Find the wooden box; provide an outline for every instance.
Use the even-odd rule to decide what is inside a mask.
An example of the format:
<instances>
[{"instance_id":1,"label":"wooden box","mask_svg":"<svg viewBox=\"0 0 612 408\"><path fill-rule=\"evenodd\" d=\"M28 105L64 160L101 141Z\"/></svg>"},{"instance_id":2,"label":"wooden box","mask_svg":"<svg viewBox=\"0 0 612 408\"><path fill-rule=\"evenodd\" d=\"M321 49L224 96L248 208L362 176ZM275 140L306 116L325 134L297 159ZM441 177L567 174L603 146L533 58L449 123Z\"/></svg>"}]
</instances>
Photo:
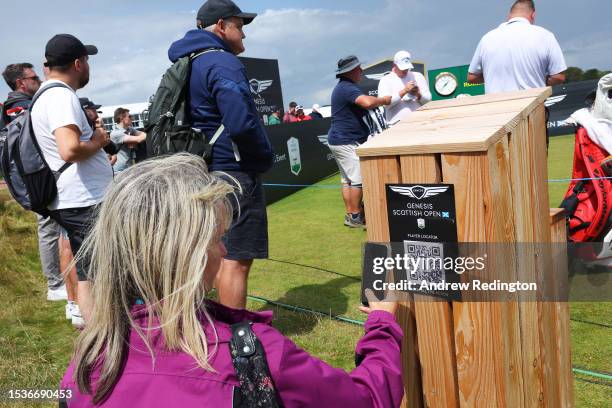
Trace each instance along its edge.
<instances>
[{"instance_id":1,"label":"wooden box","mask_svg":"<svg viewBox=\"0 0 612 408\"><path fill-rule=\"evenodd\" d=\"M389 231L385 187L387 183L443 184L454 184L458 236L459 242L541 243L565 240L564 219L558 211L550 212L547 185L547 164L546 127L544 102L551 93L550 87L517 92L456 99L429 103L389 130L358 148L362 171L368 240L372 242L389 242ZM511 301L505 302L441 302L419 295L410 296L410 301L401 303L398 318L404 331L403 356L406 407L564 407L573 406L573 388L569 340L569 316L567 303ZM517 257L505 260L504 269L525 280L536 279L541 262L559 262L559 254L546 253L539 257Z\"/></svg>"}]
</instances>

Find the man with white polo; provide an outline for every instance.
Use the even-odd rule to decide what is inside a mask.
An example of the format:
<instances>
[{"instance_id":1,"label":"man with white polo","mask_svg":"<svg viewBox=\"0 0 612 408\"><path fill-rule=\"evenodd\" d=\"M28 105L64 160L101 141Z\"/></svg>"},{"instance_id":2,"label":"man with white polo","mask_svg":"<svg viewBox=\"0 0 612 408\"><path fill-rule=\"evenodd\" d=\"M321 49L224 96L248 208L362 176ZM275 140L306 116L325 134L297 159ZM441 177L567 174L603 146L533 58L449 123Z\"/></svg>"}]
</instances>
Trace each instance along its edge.
<instances>
[{"instance_id":1,"label":"man with white polo","mask_svg":"<svg viewBox=\"0 0 612 408\"><path fill-rule=\"evenodd\" d=\"M414 67L411 61L411 54L407 51L400 51L395 54L392 71L381 79L378 86L378 97L391 96L392 100L391 104L385 108L387 122L392 125L404 118L412 112L432 99L428 84L425 78L421 73L412 71Z\"/></svg>"},{"instance_id":2,"label":"man with white polo","mask_svg":"<svg viewBox=\"0 0 612 408\"><path fill-rule=\"evenodd\" d=\"M509 14L508 21L488 33L481 39L469 68L468 83L485 83L485 90L486 94L514 91L562 84L565 80L565 72L567 68L562 51L553 33L541 27L534 25L536 12L533 0L517 0L513 5Z\"/></svg>"}]
</instances>

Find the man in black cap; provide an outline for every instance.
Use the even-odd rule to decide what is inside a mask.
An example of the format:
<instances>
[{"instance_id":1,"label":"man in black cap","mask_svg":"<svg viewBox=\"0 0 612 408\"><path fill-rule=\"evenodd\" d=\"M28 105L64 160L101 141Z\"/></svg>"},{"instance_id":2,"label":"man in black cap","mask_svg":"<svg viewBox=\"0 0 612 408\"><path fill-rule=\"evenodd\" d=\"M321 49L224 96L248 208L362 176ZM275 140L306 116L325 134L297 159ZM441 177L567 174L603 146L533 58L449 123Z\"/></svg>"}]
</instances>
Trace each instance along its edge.
<instances>
[{"instance_id":1,"label":"man in black cap","mask_svg":"<svg viewBox=\"0 0 612 408\"><path fill-rule=\"evenodd\" d=\"M32 126L38 143L49 166L54 172L63 169L57 181L58 195L49 207L51 217L67 231L73 254L77 253L93 220L95 206L102 201L106 188L112 180L113 172L107 157L103 149L110 141L108 134L99 123L93 130L84 112L75 91L84 87L89 82L89 55L97 55L97 47L85 45L74 36L67 34L58 34L48 41L45 52L46 61L45 66L49 68L48 80L41 85L37 100L31 109ZM88 318L90 305L89 284L87 274L88 265L86 260L79 260L77 264L78 284L78 303L83 317Z\"/></svg>"},{"instance_id":2,"label":"man in black cap","mask_svg":"<svg viewBox=\"0 0 612 408\"><path fill-rule=\"evenodd\" d=\"M244 308L246 304L247 278L253 259L268 258L267 213L261 175L272 167L274 158L271 145L255 105L244 66L236 56L244 51L244 37L243 26L252 22L256 14L244 12L230 0L208 0L197 12L197 29L188 31L184 37L171 45L168 55L173 62L185 56L194 55L192 66L189 94L192 120L195 127L201 129L213 146L211 159L209 167L211 171L224 171L240 183L241 189L230 229L224 238L227 254L218 275L216 285L221 303L234 308Z\"/></svg>"},{"instance_id":3,"label":"man in black cap","mask_svg":"<svg viewBox=\"0 0 612 408\"><path fill-rule=\"evenodd\" d=\"M343 186L342 194L346 210L344 225L353 228L365 228L365 220L361 210L362 194L362 183L359 160L355 151L358 146L366 141L370 134L370 130L364 119L368 114L368 110L390 104L392 100L390 96L378 98L364 94L356 84L362 80L362 71L361 64L356 56L350 56L338 60L338 68L335 76L340 79L333 91L331 100L332 108L332 119L328 139L329 146L339 166Z\"/></svg>"}]
</instances>

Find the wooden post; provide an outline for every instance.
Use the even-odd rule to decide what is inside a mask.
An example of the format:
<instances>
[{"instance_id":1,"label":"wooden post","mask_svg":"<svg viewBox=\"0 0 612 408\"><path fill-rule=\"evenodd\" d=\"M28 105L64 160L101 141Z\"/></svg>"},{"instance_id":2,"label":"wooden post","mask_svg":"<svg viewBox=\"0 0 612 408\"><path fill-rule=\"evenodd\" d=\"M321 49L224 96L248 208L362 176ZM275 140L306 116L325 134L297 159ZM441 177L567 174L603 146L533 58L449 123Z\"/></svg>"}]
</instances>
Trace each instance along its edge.
<instances>
[{"instance_id":1,"label":"wooden post","mask_svg":"<svg viewBox=\"0 0 612 408\"><path fill-rule=\"evenodd\" d=\"M389 235L385 183L429 184L444 183L454 185L458 237L460 242L497 243L506 245L502 251L492 250L484 274L489 278L499 278L506 281L538 282L542 293L556 290L555 281L544 276L552 264L563 258L549 250L532 250L526 243L543 244L562 239L560 217L555 218L552 238L547 189L544 101L551 93L550 88L429 103L393 128L357 149L361 160L369 241L389 242ZM409 407L473 407L486 406L509 407L568 407L573 405L572 383L567 302L518 301L520 297L508 295L507 301L449 302L439 301L417 294L412 301L403 303L399 319L404 331L403 357L406 394L405 405Z\"/></svg>"}]
</instances>

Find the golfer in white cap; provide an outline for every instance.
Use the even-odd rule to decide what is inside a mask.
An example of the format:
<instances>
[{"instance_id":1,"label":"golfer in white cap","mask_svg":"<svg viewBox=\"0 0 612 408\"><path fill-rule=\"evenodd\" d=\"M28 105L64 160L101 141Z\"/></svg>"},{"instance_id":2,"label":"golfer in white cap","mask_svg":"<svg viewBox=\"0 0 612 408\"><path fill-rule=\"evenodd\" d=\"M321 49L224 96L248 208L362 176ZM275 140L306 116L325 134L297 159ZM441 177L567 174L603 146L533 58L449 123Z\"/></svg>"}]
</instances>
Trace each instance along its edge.
<instances>
[{"instance_id":1,"label":"golfer in white cap","mask_svg":"<svg viewBox=\"0 0 612 408\"><path fill-rule=\"evenodd\" d=\"M383 77L379 82L378 91L378 97L391 96L392 100L390 105L386 107L386 119L389 124L394 124L427 102L431 101L431 93L425 77L420 73L411 71L415 68L411 61L411 54L407 51L398 51L394 57L394 64L391 72Z\"/></svg>"}]
</instances>

